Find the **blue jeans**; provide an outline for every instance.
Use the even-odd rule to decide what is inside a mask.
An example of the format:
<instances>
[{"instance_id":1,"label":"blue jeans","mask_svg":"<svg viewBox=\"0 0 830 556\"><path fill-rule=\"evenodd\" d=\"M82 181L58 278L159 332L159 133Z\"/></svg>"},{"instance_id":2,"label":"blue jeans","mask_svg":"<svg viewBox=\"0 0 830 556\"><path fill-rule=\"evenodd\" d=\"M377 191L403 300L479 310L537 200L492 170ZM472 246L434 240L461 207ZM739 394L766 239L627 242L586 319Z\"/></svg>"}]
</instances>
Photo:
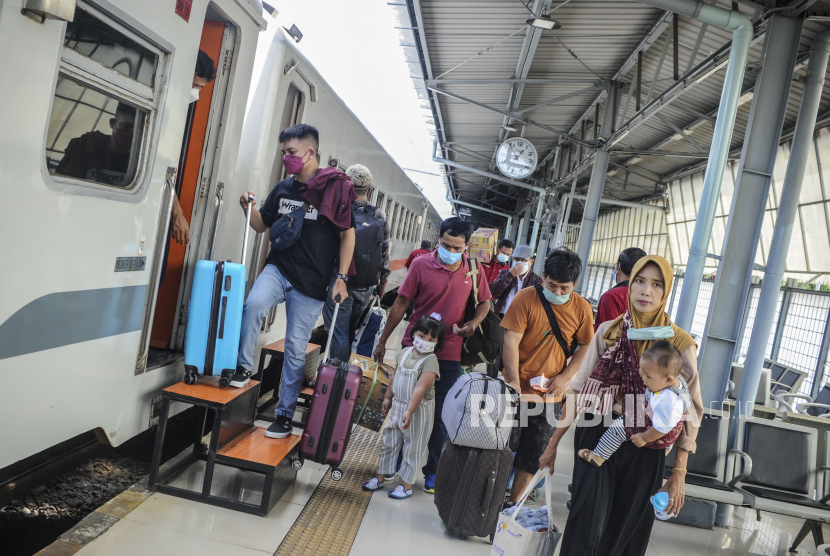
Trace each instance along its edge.
<instances>
[{"instance_id":1,"label":"blue jeans","mask_svg":"<svg viewBox=\"0 0 830 556\"><path fill-rule=\"evenodd\" d=\"M437 470L439 461L447 435L446 428L441 417L444 402L448 392L455 384L461 371L460 362L439 360L440 379L435 382L435 412L433 429L428 442L428 456L426 464L422 469L424 475L435 475Z\"/></svg>"},{"instance_id":2,"label":"blue jeans","mask_svg":"<svg viewBox=\"0 0 830 556\"><path fill-rule=\"evenodd\" d=\"M272 306L285 302L287 324L285 342L285 353L279 399L275 414L292 418L301 389L304 375L305 349L309 341L315 323L325 303L302 294L295 289L274 265L267 264L257 279L244 305L239 352L237 365L249 371L253 368L254 352L261 329L263 320Z\"/></svg>"},{"instance_id":3,"label":"blue jeans","mask_svg":"<svg viewBox=\"0 0 830 556\"><path fill-rule=\"evenodd\" d=\"M356 330L360 325L359 319L370 302L373 287L361 288L354 288L348 287L348 296L340 305L332 337L330 357L337 358L343 361L348 361L351 353L351 345L354 340ZM326 300L323 315L326 330L331 330L331 321L335 307L335 303L329 294ZM333 279L329 291L333 287L335 279Z\"/></svg>"}]
</instances>

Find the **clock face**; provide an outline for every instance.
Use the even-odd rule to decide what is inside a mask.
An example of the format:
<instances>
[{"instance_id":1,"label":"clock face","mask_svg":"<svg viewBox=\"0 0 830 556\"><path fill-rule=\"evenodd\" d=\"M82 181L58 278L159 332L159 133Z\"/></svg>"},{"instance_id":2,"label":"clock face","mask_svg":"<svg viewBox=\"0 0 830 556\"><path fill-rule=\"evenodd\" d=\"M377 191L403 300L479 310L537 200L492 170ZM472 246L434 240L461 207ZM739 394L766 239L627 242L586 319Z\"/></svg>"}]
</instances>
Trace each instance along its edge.
<instances>
[{"instance_id":1,"label":"clock face","mask_svg":"<svg viewBox=\"0 0 830 556\"><path fill-rule=\"evenodd\" d=\"M514 137L503 142L500 146L497 152L497 164L500 171L505 175L512 178L523 178L532 174L536 167L538 161L536 149L529 141L521 137Z\"/></svg>"}]
</instances>

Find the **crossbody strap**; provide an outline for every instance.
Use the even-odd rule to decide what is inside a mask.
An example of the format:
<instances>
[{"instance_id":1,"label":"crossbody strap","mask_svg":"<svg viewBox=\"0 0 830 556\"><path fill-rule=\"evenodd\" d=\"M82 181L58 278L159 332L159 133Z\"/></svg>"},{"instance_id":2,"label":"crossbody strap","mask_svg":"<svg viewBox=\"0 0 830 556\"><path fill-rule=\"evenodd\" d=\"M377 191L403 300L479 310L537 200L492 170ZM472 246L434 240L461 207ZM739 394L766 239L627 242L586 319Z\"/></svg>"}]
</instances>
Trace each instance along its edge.
<instances>
[{"instance_id":1,"label":"crossbody strap","mask_svg":"<svg viewBox=\"0 0 830 556\"><path fill-rule=\"evenodd\" d=\"M534 286L551 326L551 330L562 350L565 355L566 361L572 354L570 348L564 339L556 318L550 304L544 296L542 284Z\"/></svg>"},{"instance_id":2,"label":"crossbody strap","mask_svg":"<svg viewBox=\"0 0 830 556\"><path fill-rule=\"evenodd\" d=\"M471 293L473 294L473 303L476 308L479 305L478 300L479 295L478 286L478 274L479 270L478 261L474 259L467 258L467 261L470 267L470 270L467 274L467 276L471 277L472 281L473 288Z\"/></svg>"}]
</instances>

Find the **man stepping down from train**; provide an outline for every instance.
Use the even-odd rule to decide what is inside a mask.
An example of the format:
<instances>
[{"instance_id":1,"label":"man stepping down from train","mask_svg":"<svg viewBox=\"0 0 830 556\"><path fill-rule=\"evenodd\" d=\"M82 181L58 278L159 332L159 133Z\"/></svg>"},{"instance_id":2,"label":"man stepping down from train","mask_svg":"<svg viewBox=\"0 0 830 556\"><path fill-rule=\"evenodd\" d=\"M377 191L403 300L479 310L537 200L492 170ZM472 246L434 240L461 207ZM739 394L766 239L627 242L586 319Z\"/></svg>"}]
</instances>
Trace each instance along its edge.
<instances>
[{"instance_id":1,"label":"man stepping down from train","mask_svg":"<svg viewBox=\"0 0 830 556\"><path fill-rule=\"evenodd\" d=\"M361 317L371 301L373 293L380 298L384 295L387 279L390 273L389 262L390 228L387 216L381 209L368 203L371 190L372 174L365 165L355 164L346 169L345 173L353 182L357 199L352 205L355 223L355 246L354 255L356 274L350 276L348 287L349 296L340 306L337 320L333 325L331 321L335 306L334 300L327 298L323 314L326 330L334 326L330 351L330 356L344 361L348 361Z\"/></svg>"},{"instance_id":2,"label":"man stepping down from train","mask_svg":"<svg viewBox=\"0 0 830 556\"><path fill-rule=\"evenodd\" d=\"M286 313L285 359L275 421L264 434L271 438L285 438L292 433L291 421L302 386L305 350L316 322L321 313L327 296L341 296L341 301L348 297L347 281L355 243L354 218L351 207L356 197L353 184L343 172L335 168L320 168L317 159L319 140L318 129L306 124L299 124L282 131L279 136L285 169L292 176L275 185L259 210L252 207L251 226L258 233L268 232L275 221L308 203L299 238L291 245L280 250L271 249L264 269L257 279L244 305L237 369L230 386L243 387L249 380L254 359L254 352L263 321L271 307L284 302ZM248 190L240 199L243 210L247 209L248 197L254 194ZM338 272L333 285L329 288L334 269Z\"/></svg>"}]
</instances>

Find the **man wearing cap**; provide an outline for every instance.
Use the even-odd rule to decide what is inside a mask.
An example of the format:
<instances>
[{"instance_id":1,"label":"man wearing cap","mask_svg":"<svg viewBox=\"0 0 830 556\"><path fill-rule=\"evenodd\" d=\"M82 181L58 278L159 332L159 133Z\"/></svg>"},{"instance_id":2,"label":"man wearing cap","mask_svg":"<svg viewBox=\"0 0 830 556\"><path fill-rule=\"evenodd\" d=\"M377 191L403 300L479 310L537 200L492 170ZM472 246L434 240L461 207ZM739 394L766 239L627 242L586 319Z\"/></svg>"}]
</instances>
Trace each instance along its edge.
<instances>
[{"instance_id":1,"label":"man wearing cap","mask_svg":"<svg viewBox=\"0 0 830 556\"><path fill-rule=\"evenodd\" d=\"M512 253L512 265L501 270L498 274L490 283L490 290L493 297L498 299L494 310L499 316L503 316L507 311L516 293L524 288L534 286L542 283L542 279L531 270L535 260L532 248L527 245L519 245Z\"/></svg>"},{"instance_id":2,"label":"man wearing cap","mask_svg":"<svg viewBox=\"0 0 830 556\"><path fill-rule=\"evenodd\" d=\"M347 286L348 297L340 304L332 338L330 356L347 362L351 353L351 347L362 315L370 303L373 293L382 298L390 271L389 264L390 228L387 216L381 209L368 203L368 199L371 192L372 173L365 165L355 164L346 169L345 173L354 184L356 199L352 204L356 236L354 254L356 275L350 277ZM334 301L328 296L323 312L325 328L329 331L335 306ZM360 284L361 277L371 275L370 285ZM381 238L380 253L376 253L377 237Z\"/></svg>"},{"instance_id":3,"label":"man wearing cap","mask_svg":"<svg viewBox=\"0 0 830 556\"><path fill-rule=\"evenodd\" d=\"M512 264L498 272L497 276L493 276L489 286L494 299L498 299L494 310L500 317L504 317L516 293L524 288L531 287L542 283L542 279L531 270L535 260L532 248L527 245L519 245L512 253ZM497 358L487 365L487 374L494 377L498 377L503 369L503 361L500 353Z\"/></svg>"}]
</instances>

